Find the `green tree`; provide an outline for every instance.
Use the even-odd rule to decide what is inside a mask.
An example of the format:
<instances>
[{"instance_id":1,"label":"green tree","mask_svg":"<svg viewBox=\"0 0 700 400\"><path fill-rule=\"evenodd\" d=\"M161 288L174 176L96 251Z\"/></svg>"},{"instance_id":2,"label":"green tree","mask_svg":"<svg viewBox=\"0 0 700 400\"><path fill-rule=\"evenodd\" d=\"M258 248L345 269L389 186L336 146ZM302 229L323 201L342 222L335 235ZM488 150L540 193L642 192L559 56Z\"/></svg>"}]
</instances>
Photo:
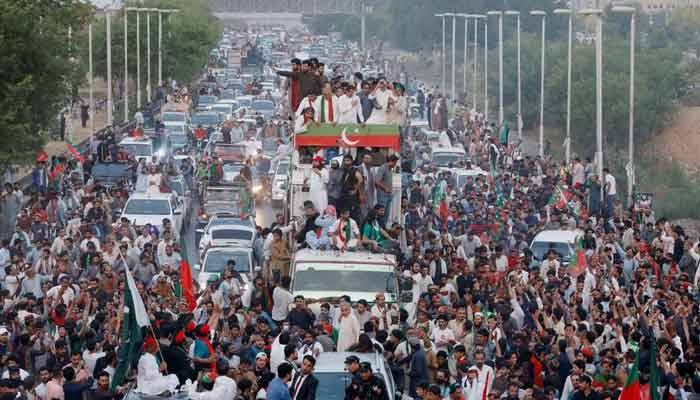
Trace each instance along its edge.
<instances>
[{"instance_id":1,"label":"green tree","mask_svg":"<svg viewBox=\"0 0 700 400\"><path fill-rule=\"evenodd\" d=\"M0 63L3 67L0 73L0 106L3 111L0 117L0 147L6 150L0 152L0 165L30 163L37 151L41 149L46 139L46 129L56 123L59 110L72 99L71 88L76 88L82 78L79 73L80 61L68 39L68 26L76 32L84 25L91 10L80 1L65 0L3 0L0 4L0 35L2 42L0 53Z\"/></svg>"},{"instance_id":2,"label":"green tree","mask_svg":"<svg viewBox=\"0 0 700 400\"><path fill-rule=\"evenodd\" d=\"M147 0L137 4L141 7L172 9L180 9L176 14L163 14L163 79L173 78L182 82L188 82L202 70L211 50L216 44L222 31L222 25L213 15L204 0ZM124 73L124 26L123 13L119 14L111 19L112 75L113 79L122 80ZM101 17L95 24L94 43L95 74L103 78L107 77L106 54L106 21ZM136 15L131 11L128 16L128 52L129 76L133 78L136 74ZM158 13L152 13L150 18L151 40L151 63L152 83L157 85L158 51ZM140 18L140 27L141 73L145 75L147 59L146 17L143 13ZM142 76L142 84L145 84L145 76Z\"/></svg>"}]
</instances>

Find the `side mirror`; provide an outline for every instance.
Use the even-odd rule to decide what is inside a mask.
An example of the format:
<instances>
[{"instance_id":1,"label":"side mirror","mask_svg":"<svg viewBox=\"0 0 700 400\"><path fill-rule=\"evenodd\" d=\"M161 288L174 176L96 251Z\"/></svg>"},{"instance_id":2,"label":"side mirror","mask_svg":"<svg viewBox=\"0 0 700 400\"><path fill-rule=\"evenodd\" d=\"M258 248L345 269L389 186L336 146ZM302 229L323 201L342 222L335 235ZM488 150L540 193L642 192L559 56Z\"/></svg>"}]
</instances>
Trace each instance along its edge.
<instances>
[{"instance_id":1,"label":"side mirror","mask_svg":"<svg viewBox=\"0 0 700 400\"><path fill-rule=\"evenodd\" d=\"M258 265L259 266L255 266L254 269L254 271L257 273L262 271L262 267Z\"/></svg>"},{"instance_id":2,"label":"side mirror","mask_svg":"<svg viewBox=\"0 0 700 400\"><path fill-rule=\"evenodd\" d=\"M196 229L195 232L198 233L202 234L204 233L204 229Z\"/></svg>"},{"instance_id":3,"label":"side mirror","mask_svg":"<svg viewBox=\"0 0 700 400\"><path fill-rule=\"evenodd\" d=\"M181 209L177 208L179 209L174 210L173 214L176 215L181 215L182 213L182 209Z\"/></svg>"},{"instance_id":4,"label":"side mirror","mask_svg":"<svg viewBox=\"0 0 700 400\"><path fill-rule=\"evenodd\" d=\"M201 270L201 264L195 264L193 267L193 269L197 271Z\"/></svg>"}]
</instances>

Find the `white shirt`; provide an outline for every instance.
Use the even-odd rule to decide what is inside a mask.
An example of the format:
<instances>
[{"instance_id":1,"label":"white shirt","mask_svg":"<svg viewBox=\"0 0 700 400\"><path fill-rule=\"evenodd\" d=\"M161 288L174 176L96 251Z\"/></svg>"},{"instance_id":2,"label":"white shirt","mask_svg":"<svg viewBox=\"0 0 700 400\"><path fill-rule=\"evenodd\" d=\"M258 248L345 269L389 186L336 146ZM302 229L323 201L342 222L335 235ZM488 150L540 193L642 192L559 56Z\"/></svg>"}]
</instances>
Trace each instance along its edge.
<instances>
[{"instance_id":1,"label":"white shirt","mask_svg":"<svg viewBox=\"0 0 700 400\"><path fill-rule=\"evenodd\" d=\"M294 301L293 295L287 290L277 286L273 291L272 297L273 303L273 307L271 312L271 316L273 320L278 321L282 321L286 319L289 311L289 304L293 303Z\"/></svg>"},{"instance_id":2,"label":"white shirt","mask_svg":"<svg viewBox=\"0 0 700 400\"><path fill-rule=\"evenodd\" d=\"M615 177L611 174L607 174L605 177L605 183L608 187L607 195L613 196L616 195L616 182Z\"/></svg>"},{"instance_id":3,"label":"white shirt","mask_svg":"<svg viewBox=\"0 0 700 400\"><path fill-rule=\"evenodd\" d=\"M344 95L338 99L338 108L339 116L336 121L341 124L356 124L359 116L361 117L361 109L359 99L357 95L350 96Z\"/></svg>"},{"instance_id":4,"label":"white shirt","mask_svg":"<svg viewBox=\"0 0 700 400\"><path fill-rule=\"evenodd\" d=\"M456 339L453 331L448 327L444 329L440 329L439 326L435 325L432 331L431 339L435 342L436 347L436 351L444 350L447 351L447 344L448 346L452 340L456 341Z\"/></svg>"}]
</instances>

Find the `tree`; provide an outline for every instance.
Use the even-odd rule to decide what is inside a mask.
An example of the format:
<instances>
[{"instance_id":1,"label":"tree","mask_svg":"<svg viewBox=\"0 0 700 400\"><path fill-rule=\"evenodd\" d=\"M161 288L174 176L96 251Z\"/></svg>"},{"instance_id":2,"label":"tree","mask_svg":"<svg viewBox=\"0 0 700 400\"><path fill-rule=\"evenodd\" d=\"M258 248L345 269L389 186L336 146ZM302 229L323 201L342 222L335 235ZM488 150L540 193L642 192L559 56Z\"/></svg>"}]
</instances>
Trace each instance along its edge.
<instances>
[{"instance_id":1,"label":"tree","mask_svg":"<svg viewBox=\"0 0 700 400\"><path fill-rule=\"evenodd\" d=\"M0 147L6 150L0 153L0 165L30 163L46 141L46 129L56 123L59 110L71 99L70 87L76 87L80 80L79 75L76 71L80 64L78 60L70 61L71 56L75 57L74 50L69 48L68 27L72 26L74 33L84 24L90 11L88 6L76 0L3 0L0 4L0 35L3 39L0 55L0 65L3 65L0 82L0 106L3 111L0 117Z\"/></svg>"},{"instance_id":2,"label":"tree","mask_svg":"<svg viewBox=\"0 0 700 400\"><path fill-rule=\"evenodd\" d=\"M147 8L180 9L176 14L163 14L163 79L173 78L180 82L188 82L202 70L212 48L216 46L222 30L219 20L215 18L203 0L146 0L138 6ZM111 20L112 70L112 78L120 80L124 78L124 25L123 14L119 14ZM107 77L106 58L106 23L102 17L95 23L94 44L94 60L95 74L103 78ZM129 77L136 77L136 15L132 11L128 17L128 51ZM157 85L158 51L158 13L152 13L150 18L151 38L151 67L153 83ZM142 14L140 18L140 27L141 73L145 75L147 56L146 16Z\"/></svg>"}]
</instances>

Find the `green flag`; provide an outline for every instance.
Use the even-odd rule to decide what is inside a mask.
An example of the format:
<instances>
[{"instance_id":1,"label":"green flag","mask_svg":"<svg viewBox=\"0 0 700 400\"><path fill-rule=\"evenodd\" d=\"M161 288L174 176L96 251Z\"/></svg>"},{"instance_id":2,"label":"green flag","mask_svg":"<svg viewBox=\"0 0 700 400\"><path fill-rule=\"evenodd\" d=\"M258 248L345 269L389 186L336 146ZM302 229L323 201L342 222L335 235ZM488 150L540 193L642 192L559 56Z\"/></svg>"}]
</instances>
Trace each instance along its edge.
<instances>
[{"instance_id":1,"label":"green flag","mask_svg":"<svg viewBox=\"0 0 700 400\"><path fill-rule=\"evenodd\" d=\"M121 335L118 353L118 364L112 380L111 386L113 390L124 383L127 373L140 354L140 350L143 338L141 328L137 321L136 308L132 294L129 285L125 285L124 294L124 313L122 321Z\"/></svg>"},{"instance_id":2,"label":"green flag","mask_svg":"<svg viewBox=\"0 0 700 400\"><path fill-rule=\"evenodd\" d=\"M652 335L648 335L650 342L651 340L650 353L650 376L649 387L650 393L649 400L661 400L661 395L659 391L660 383L660 374L657 363L657 345L655 337Z\"/></svg>"},{"instance_id":3,"label":"green flag","mask_svg":"<svg viewBox=\"0 0 700 400\"><path fill-rule=\"evenodd\" d=\"M499 140L502 145L506 145L508 144L509 132L509 126L507 122L505 122L501 129L499 136Z\"/></svg>"}]
</instances>

